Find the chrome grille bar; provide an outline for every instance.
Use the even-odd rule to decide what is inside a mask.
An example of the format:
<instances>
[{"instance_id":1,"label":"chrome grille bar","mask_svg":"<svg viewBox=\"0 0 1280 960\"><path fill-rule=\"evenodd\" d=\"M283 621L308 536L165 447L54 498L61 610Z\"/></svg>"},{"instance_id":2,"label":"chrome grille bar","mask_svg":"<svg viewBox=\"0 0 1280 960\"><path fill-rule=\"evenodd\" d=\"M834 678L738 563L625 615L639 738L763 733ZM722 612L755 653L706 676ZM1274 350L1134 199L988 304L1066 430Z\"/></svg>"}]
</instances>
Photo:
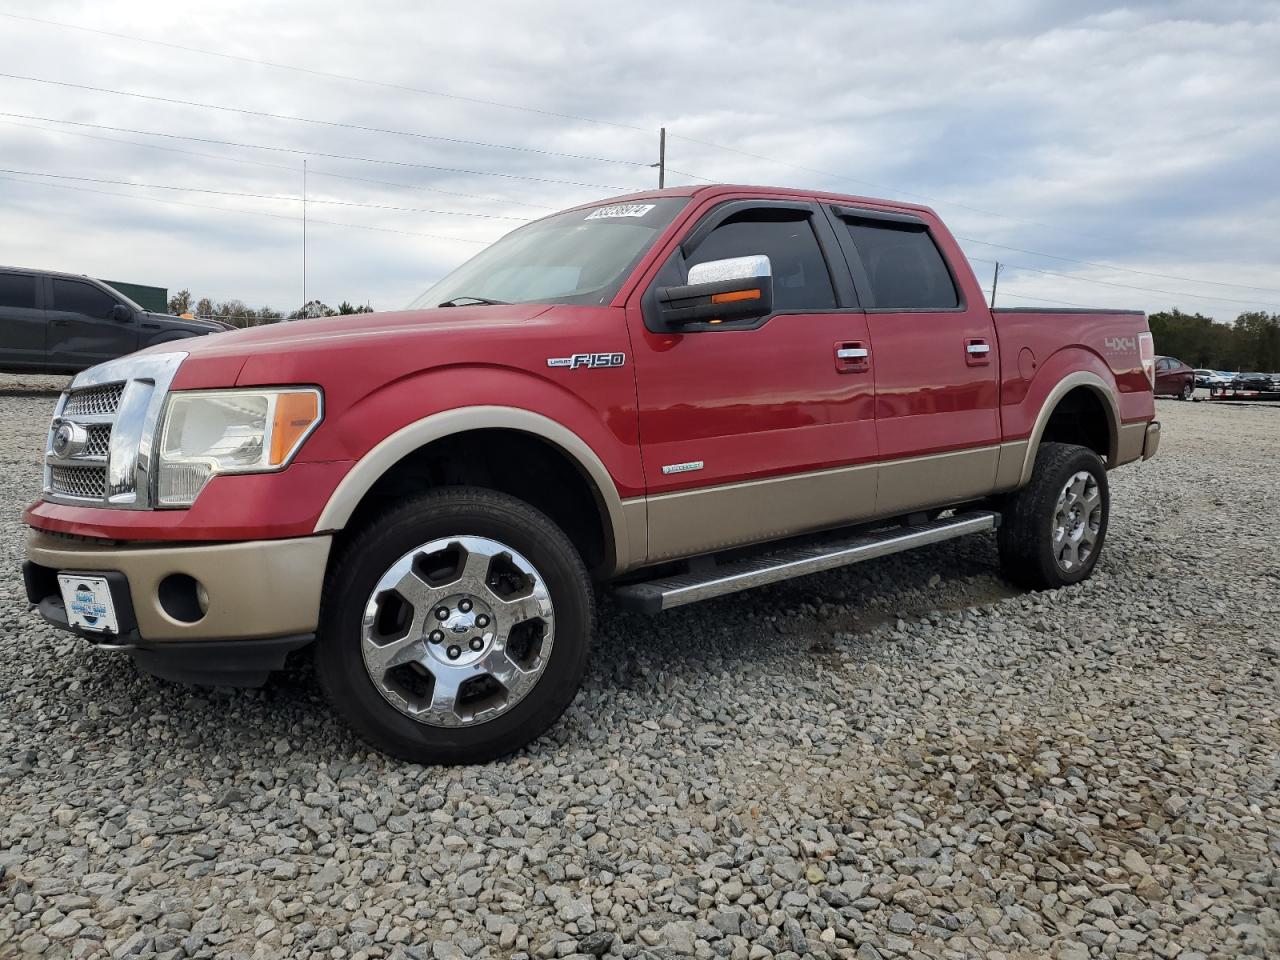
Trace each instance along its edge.
<instances>
[{"instance_id":1,"label":"chrome grille bar","mask_svg":"<svg viewBox=\"0 0 1280 960\"><path fill-rule=\"evenodd\" d=\"M139 354L107 362L77 375L57 403L48 438L44 482L44 498L54 502L131 509L149 509L152 503L152 442L160 420L167 393L186 353Z\"/></svg>"}]
</instances>

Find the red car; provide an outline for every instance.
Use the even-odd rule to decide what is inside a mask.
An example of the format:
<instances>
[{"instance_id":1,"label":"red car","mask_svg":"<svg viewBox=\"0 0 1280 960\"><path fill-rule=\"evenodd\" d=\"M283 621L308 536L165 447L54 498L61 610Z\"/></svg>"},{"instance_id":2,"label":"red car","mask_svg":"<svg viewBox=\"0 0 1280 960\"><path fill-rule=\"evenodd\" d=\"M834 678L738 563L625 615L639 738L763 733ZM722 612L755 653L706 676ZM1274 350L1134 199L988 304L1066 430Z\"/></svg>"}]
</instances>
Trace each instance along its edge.
<instances>
[{"instance_id":1,"label":"red car","mask_svg":"<svg viewBox=\"0 0 1280 960\"><path fill-rule=\"evenodd\" d=\"M1002 566L1010 580L1032 589L1065 587L1089 577L1102 551L1109 514L1108 470L1155 454L1152 336L1140 311L991 309L956 240L931 209L903 203L774 188L700 185L578 206L517 229L431 288L421 310L274 324L150 349L80 373L58 403L47 443L42 497L28 508L27 596L45 618L166 677L230 684L257 684L293 650L314 643L318 675L336 710L379 749L422 762L477 762L515 750L548 728L572 700L585 670L600 590L646 613L995 528Z\"/></svg>"},{"instance_id":2,"label":"red car","mask_svg":"<svg viewBox=\"0 0 1280 960\"><path fill-rule=\"evenodd\" d=\"M1156 356L1154 390L1155 396L1165 396L1176 397L1185 401L1191 400L1194 393L1196 376L1194 369L1176 358L1161 356Z\"/></svg>"}]
</instances>

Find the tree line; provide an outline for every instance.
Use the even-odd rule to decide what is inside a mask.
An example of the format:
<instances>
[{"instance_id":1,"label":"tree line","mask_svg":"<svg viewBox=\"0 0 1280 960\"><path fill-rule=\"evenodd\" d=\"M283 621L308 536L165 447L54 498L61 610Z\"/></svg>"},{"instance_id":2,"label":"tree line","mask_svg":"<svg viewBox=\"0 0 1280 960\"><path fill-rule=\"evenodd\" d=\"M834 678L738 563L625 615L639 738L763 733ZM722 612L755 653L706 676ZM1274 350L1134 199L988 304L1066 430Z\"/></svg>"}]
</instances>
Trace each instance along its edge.
<instances>
[{"instance_id":1,"label":"tree line","mask_svg":"<svg viewBox=\"0 0 1280 960\"><path fill-rule=\"evenodd\" d=\"M1232 324L1219 323L1204 315L1184 313L1176 309L1151 314L1148 318L1157 354L1175 357L1195 368L1243 372L1280 372L1280 314L1269 314L1262 311L1241 313Z\"/></svg>"},{"instance_id":2,"label":"tree line","mask_svg":"<svg viewBox=\"0 0 1280 960\"><path fill-rule=\"evenodd\" d=\"M355 306L345 300L336 308L330 307L319 300L312 300L296 310L286 314L267 306L253 308L238 299L215 302L208 298L194 299L189 290L183 289L171 296L168 302L168 310L175 315L187 314L203 318L219 319L238 327L247 327L283 321L329 316L372 313L375 309L369 304Z\"/></svg>"}]
</instances>

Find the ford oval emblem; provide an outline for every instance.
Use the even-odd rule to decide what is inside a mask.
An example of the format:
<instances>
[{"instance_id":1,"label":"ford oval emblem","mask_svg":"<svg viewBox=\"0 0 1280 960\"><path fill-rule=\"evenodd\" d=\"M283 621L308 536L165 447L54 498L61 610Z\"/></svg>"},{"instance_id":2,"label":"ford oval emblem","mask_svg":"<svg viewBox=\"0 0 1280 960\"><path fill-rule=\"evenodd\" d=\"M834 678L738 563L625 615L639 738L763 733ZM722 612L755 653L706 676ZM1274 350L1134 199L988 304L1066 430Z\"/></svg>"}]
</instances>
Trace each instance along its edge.
<instances>
[{"instance_id":1,"label":"ford oval emblem","mask_svg":"<svg viewBox=\"0 0 1280 960\"><path fill-rule=\"evenodd\" d=\"M63 421L56 427L51 442L51 446L54 454L63 459L73 457L81 452L87 444L87 432L81 425L67 421Z\"/></svg>"},{"instance_id":2,"label":"ford oval emblem","mask_svg":"<svg viewBox=\"0 0 1280 960\"><path fill-rule=\"evenodd\" d=\"M59 426L55 432L52 445L55 453L61 456L65 455L72 441L72 427L68 424L64 423Z\"/></svg>"}]
</instances>

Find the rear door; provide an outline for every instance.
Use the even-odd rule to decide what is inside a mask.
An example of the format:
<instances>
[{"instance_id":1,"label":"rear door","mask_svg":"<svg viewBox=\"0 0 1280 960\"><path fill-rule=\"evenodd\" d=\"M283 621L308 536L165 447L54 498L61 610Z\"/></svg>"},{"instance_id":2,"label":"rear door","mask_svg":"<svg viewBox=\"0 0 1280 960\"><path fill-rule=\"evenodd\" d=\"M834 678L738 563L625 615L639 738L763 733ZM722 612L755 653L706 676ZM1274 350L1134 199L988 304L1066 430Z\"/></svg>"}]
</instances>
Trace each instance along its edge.
<instances>
[{"instance_id":1,"label":"rear door","mask_svg":"<svg viewBox=\"0 0 1280 960\"><path fill-rule=\"evenodd\" d=\"M49 321L48 348L51 361L58 366L77 369L86 368L137 350L139 332L136 320L116 320L112 315L115 306L122 302L102 288L83 280L55 277L49 279L50 298L47 313Z\"/></svg>"},{"instance_id":2,"label":"rear door","mask_svg":"<svg viewBox=\"0 0 1280 960\"><path fill-rule=\"evenodd\" d=\"M648 497L649 560L694 554L836 524L874 509L876 448L872 378L864 362L847 354L867 349L867 319L857 304L835 235L817 205L806 201L728 200L704 211L628 310L637 382L639 427ZM774 286L774 312L763 318L666 330L656 318L656 289L687 283L689 266L754 254L770 257Z\"/></svg>"},{"instance_id":3,"label":"rear door","mask_svg":"<svg viewBox=\"0 0 1280 960\"><path fill-rule=\"evenodd\" d=\"M959 254L949 236L925 216L831 204L828 210L845 250L861 302L865 305L872 350L869 363L874 374L876 419L881 465L876 512L885 515L986 495L995 489L1000 437L997 341L991 313L977 286L966 290L949 266L939 244L945 240L951 257Z\"/></svg>"},{"instance_id":4,"label":"rear door","mask_svg":"<svg viewBox=\"0 0 1280 960\"><path fill-rule=\"evenodd\" d=\"M42 302L42 278L31 274L11 272L0 272L0 366L27 367L39 367L45 365L46 320Z\"/></svg>"}]
</instances>

